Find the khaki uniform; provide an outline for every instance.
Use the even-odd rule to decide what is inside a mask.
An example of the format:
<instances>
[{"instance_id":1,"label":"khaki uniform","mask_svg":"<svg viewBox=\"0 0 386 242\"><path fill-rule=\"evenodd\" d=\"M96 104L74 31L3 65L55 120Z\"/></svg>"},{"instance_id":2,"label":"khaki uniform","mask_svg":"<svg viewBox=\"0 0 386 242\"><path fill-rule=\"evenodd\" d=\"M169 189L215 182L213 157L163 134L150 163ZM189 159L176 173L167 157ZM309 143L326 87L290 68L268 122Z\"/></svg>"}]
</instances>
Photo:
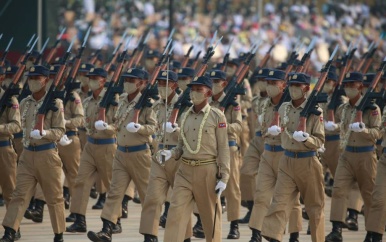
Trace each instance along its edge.
<instances>
[{"instance_id":1,"label":"khaki uniform","mask_svg":"<svg viewBox=\"0 0 386 242\"><path fill-rule=\"evenodd\" d=\"M227 201L227 217L228 221L234 221L239 219L240 211L241 198L240 185L240 159L237 141L242 131L242 127L241 106L232 107L234 106L229 106L224 112L227 122L228 141L230 153L230 177L228 181L227 186L223 194ZM217 108L220 108L220 103L225 96L224 92L218 101L210 101L210 105Z\"/></svg>"},{"instance_id":2,"label":"khaki uniform","mask_svg":"<svg viewBox=\"0 0 386 242\"><path fill-rule=\"evenodd\" d=\"M265 99L263 105L261 114L262 126L262 132L264 139L264 144L265 148L261 156L256 182L256 187L254 204L249 225L249 227L261 231L264 219L269 209L278 175L279 163L284 154L284 150L281 146L281 140L280 136L273 136L267 133L267 131L273 120L274 108L275 106L270 99ZM295 204L289 202L286 210L291 211L289 218L289 233L298 232L302 230L302 221L301 208L299 199L295 199Z\"/></svg>"},{"instance_id":3,"label":"khaki uniform","mask_svg":"<svg viewBox=\"0 0 386 242\"><path fill-rule=\"evenodd\" d=\"M157 122L155 114L152 108L145 108L141 110L138 122L142 127L135 133L127 132L126 125L132 121L135 113L134 107L142 95L139 93L130 103L127 94L122 94L119 103L119 107L115 116L116 120L113 125L117 132L117 138L118 148L114 156L113 169L113 174L110 188L102 213L101 217L114 223L117 223L118 218L121 217L121 210L122 200L130 182L134 181L141 201L145 201L145 195L149 179L151 158L151 154L149 145L151 136L155 131Z\"/></svg>"},{"instance_id":4,"label":"khaki uniform","mask_svg":"<svg viewBox=\"0 0 386 242\"><path fill-rule=\"evenodd\" d=\"M6 107L3 113L0 118L0 180L0 186L2 190L3 197L6 205L10 202L12 193L15 187L16 179L17 159L17 155L13 147L11 140L13 134L19 132L21 129L19 104L16 97L12 97L11 101L12 103L12 107ZM4 93L4 92L0 87L0 99Z\"/></svg>"},{"instance_id":5,"label":"khaki uniform","mask_svg":"<svg viewBox=\"0 0 386 242\"><path fill-rule=\"evenodd\" d=\"M347 203L346 198L350 191L355 181L357 182L365 205L365 217L367 216L371 203L371 194L374 186L374 182L376 174L376 166L377 160L375 148L375 143L377 139L381 138L380 125L381 127L381 116L379 107L375 110L366 110L363 114L363 122L366 126L365 131L357 133L349 130L349 124L354 122L354 117L356 113L356 108L348 103L342 104L338 111L339 120L343 138L347 143L344 150L339 159L335 177L332 196L330 221L345 222ZM356 105L360 103L359 99Z\"/></svg>"},{"instance_id":6,"label":"khaki uniform","mask_svg":"<svg viewBox=\"0 0 386 242\"><path fill-rule=\"evenodd\" d=\"M249 130L250 125L248 123L248 116L252 113L247 110L251 108L252 97L252 93L250 85L248 79L244 79L244 87L246 92L245 95L241 95L240 98L241 99L240 103L242 112L242 132L240 136L240 147L241 155L243 156L248 148L251 137L250 136L250 128Z\"/></svg>"},{"instance_id":7,"label":"khaki uniform","mask_svg":"<svg viewBox=\"0 0 386 242\"><path fill-rule=\"evenodd\" d=\"M162 210L162 206L168 197L168 191L172 191L168 187L173 187L176 173L179 167L181 162L173 158L166 161L164 166L154 159L152 160L151 165L150 176L145 199L143 204L143 208L141 213L140 234L150 234L158 237L159 220ZM166 122L165 119L165 103L161 101L154 106L158 121L157 143L160 143L158 149L171 149L177 146L179 133L179 127L174 133L166 133L165 145L164 142L164 132L161 125ZM178 95L176 93L167 107L167 117L169 117L174 105L178 99ZM184 239L191 237L191 226L189 222L187 227L186 234Z\"/></svg>"},{"instance_id":8,"label":"khaki uniform","mask_svg":"<svg viewBox=\"0 0 386 242\"><path fill-rule=\"evenodd\" d=\"M281 135L281 144L285 151L279 163L278 174L272 203L264 220L262 230L262 235L281 241L287 220L289 216L288 211L288 203L293 204L298 200L298 192L304 200L305 208L310 219L309 221L312 241L324 241L324 182L322 166L316 155L316 150L322 146L324 142L324 133L323 116L310 115L307 119L306 132L311 136L304 142L299 142L293 139L293 132L297 130L300 114L306 104L305 100L299 107L295 108L291 102L283 103L279 110L281 127L284 128ZM302 154L305 157L299 158Z\"/></svg>"},{"instance_id":9,"label":"khaki uniform","mask_svg":"<svg viewBox=\"0 0 386 242\"><path fill-rule=\"evenodd\" d=\"M38 182L41 186L46 200L50 215L50 218L54 233L62 233L65 229L64 206L62 191L61 177L62 171L62 163L59 157L55 142L61 138L65 130L63 107L62 100L56 99L56 106L59 110L55 112L50 111L46 114L44 122L44 129L47 133L41 140L31 138L30 134L34 127L36 120L36 116L37 110L42 103L44 98L38 101L31 96L29 96L21 102L20 107L22 125L24 137L23 141L24 149L20 157L17 173L16 183L16 187L12 195L12 199L9 204L8 209L3 221L3 226L9 227L17 231L22 218L36 187Z\"/></svg>"},{"instance_id":10,"label":"khaki uniform","mask_svg":"<svg viewBox=\"0 0 386 242\"><path fill-rule=\"evenodd\" d=\"M221 204L215 193L216 180L216 174L219 166L223 182L227 183L230 171L229 164L230 160L229 153L228 138L225 115L219 110L206 105L200 112L195 113L193 109L186 112L182 117L182 122L185 118L185 123L181 129L187 139L185 144L180 133L178 144L176 148L172 149L172 156L176 159L182 158L182 162L176 174L171 202L167 220L164 241L173 242L179 242L184 240L186 227L190 219L193 208L194 202L196 203L202 220L203 227L207 241L212 241L212 235L216 203ZM213 241L221 241L221 205L218 205L217 208L215 233ZM197 150L200 126L203 120L205 114L208 114L207 119L203 125L200 141L201 145L196 155L191 153L186 146L189 145L193 152L196 148ZM198 164L198 162L208 162L208 164Z\"/></svg>"},{"instance_id":11,"label":"khaki uniform","mask_svg":"<svg viewBox=\"0 0 386 242\"><path fill-rule=\"evenodd\" d=\"M85 99L83 103L85 119L85 127L87 130L87 142L81 155L81 159L77 177L76 176L70 209L71 213L85 215L86 213L90 190L94 182L96 173L98 173L102 181L107 188L109 188L112 174L112 163L116 147L115 129L110 124L106 130L96 130L94 125L97 120L98 122L99 104L104 94L104 89L96 99L92 96ZM106 123L112 124L116 107L110 106L106 114Z\"/></svg>"}]
</instances>

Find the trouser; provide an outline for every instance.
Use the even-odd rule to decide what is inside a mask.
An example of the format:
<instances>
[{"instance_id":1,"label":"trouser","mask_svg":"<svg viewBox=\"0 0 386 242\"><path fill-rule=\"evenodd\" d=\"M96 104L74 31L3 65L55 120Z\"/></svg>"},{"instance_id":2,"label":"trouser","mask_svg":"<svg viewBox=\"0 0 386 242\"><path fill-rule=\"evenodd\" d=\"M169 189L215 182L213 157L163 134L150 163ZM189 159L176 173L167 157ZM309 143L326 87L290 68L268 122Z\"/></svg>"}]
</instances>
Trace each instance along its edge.
<instances>
[{"instance_id":1,"label":"trouser","mask_svg":"<svg viewBox=\"0 0 386 242\"><path fill-rule=\"evenodd\" d=\"M14 148L16 152L17 156L17 160L21 159L20 158L20 156L23 150L23 147L22 138L14 138L13 141Z\"/></svg>"},{"instance_id":2,"label":"trouser","mask_svg":"<svg viewBox=\"0 0 386 242\"><path fill-rule=\"evenodd\" d=\"M149 180L151 157L151 153L150 149L133 152L124 152L117 150L115 154L113 166L113 174L110 187L102 213L101 217L114 223L116 223L119 217L121 217L122 205L122 199L131 181L134 181L141 201L145 201L145 195Z\"/></svg>"},{"instance_id":3,"label":"trouser","mask_svg":"<svg viewBox=\"0 0 386 242\"><path fill-rule=\"evenodd\" d=\"M338 163L340 152L340 140L335 140L337 141L326 141L324 145L325 146L325 150L322 154L321 152L321 162L325 164L328 168L333 176L335 176L336 168Z\"/></svg>"},{"instance_id":4,"label":"trouser","mask_svg":"<svg viewBox=\"0 0 386 242\"><path fill-rule=\"evenodd\" d=\"M243 156L247 150L249 146L250 140L249 134L249 130L247 118L243 118L242 123L242 132L240 136L240 150L241 156Z\"/></svg>"},{"instance_id":5,"label":"trouser","mask_svg":"<svg viewBox=\"0 0 386 242\"><path fill-rule=\"evenodd\" d=\"M128 197L134 198L135 194L135 185L133 181L132 180L129 184L129 185L125 193L125 195L130 196Z\"/></svg>"},{"instance_id":6,"label":"trouser","mask_svg":"<svg viewBox=\"0 0 386 242\"><path fill-rule=\"evenodd\" d=\"M62 164L57 149L53 149L35 152L24 149L20 157L17 173L16 182L16 187L14 191L5 216L3 222L3 226L9 227L17 231L20 225L21 220L32 196L38 182L41 185L46 201L50 216L51 223L54 233L63 233L65 229L64 202L63 199L61 179L62 171Z\"/></svg>"},{"instance_id":7,"label":"trouser","mask_svg":"<svg viewBox=\"0 0 386 242\"><path fill-rule=\"evenodd\" d=\"M76 178L75 183L70 209L71 213L75 213L85 215L86 213L89 196L91 187L94 183L94 178L96 173L98 173L105 187L109 188L112 175L112 164L114 156L116 149L116 144L110 144L100 145L94 144L87 142L82 153L81 158L78 174Z\"/></svg>"},{"instance_id":8,"label":"trouser","mask_svg":"<svg viewBox=\"0 0 386 242\"><path fill-rule=\"evenodd\" d=\"M264 219L268 211L273 196L274 190L278 175L279 164L280 160L283 155L283 152L273 152L265 150L262 155L257 176L256 185L254 204L249 224L249 227L253 228L257 230L261 231L263 224ZM289 233L298 232L302 230L302 211L299 199L299 195L295 200L295 204L289 203L288 204L286 209L289 214L289 221L288 231Z\"/></svg>"},{"instance_id":9,"label":"trouser","mask_svg":"<svg viewBox=\"0 0 386 242\"><path fill-rule=\"evenodd\" d=\"M81 150L83 150L86 144L87 140L87 135L85 130L84 129L80 129L79 127L78 131L78 135L81 147Z\"/></svg>"},{"instance_id":10,"label":"trouser","mask_svg":"<svg viewBox=\"0 0 386 242\"><path fill-rule=\"evenodd\" d=\"M213 241L212 236L216 203L221 204L215 192L217 167L215 163L206 165L196 166L192 166L182 163L179 168L176 174L171 202L168 215L164 237L164 241L173 242L179 242L183 241L186 235L186 229L191 218L194 202L196 203L199 211L206 239L207 242L212 241L216 242L221 241L221 205L217 206L215 230Z\"/></svg>"},{"instance_id":11,"label":"trouser","mask_svg":"<svg viewBox=\"0 0 386 242\"><path fill-rule=\"evenodd\" d=\"M0 147L0 186L2 189L2 191L3 197L6 205L7 207L11 199L12 193L15 188L16 182L17 159L17 155L15 151L11 145L7 146Z\"/></svg>"},{"instance_id":12,"label":"trouser","mask_svg":"<svg viewBox=\"0 0 386 242\"><path fill-rule=\"evenodd\" d=\"M299 192L304 201L306 211L310 219L309 221L311 232L311 237L313 242L320 241L324 241L324 182L322 166L316 156L305 158L291 158L284 155L280 160L277 180L272 203L263 222L262 233L263 235L277 240L282 241L283 234L289 216L288 203L294 204L298 197Z\"/></svg>"}]
</instances>

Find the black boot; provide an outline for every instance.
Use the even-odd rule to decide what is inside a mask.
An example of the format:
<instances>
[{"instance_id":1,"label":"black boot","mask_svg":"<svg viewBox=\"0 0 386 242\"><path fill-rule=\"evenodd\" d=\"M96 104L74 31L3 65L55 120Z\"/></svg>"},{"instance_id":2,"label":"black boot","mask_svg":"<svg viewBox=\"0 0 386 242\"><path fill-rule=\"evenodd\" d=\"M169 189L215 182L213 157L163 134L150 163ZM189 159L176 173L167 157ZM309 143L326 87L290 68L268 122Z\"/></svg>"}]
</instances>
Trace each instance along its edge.
<instances>
[{"instance_id":1,"label":"black boot","mask_svg":"<svg viewBox=\"0 0 386 242\"><path fill-rule=\"evenodd\" d=\"M270 239L269 242L281 242L275 239Z\"/></svg>"},{"instance_id":2,"label":"black boot","mask_svg":"<svg viewBox=\"0 0 386 242\"><path fill-rule=\"evenodd\" d=\"M84 215L79 214L75 214L76 216L75 222L70 226L68 227L66 227L66 232L72 232L70 233L80 232L82 233L87 232L86 220Z\"/></svg>"},{"instance_id":3,"label":"black boot","mask_svg":"<svg viewBox=\"0 0 386 242\"><path fill-rule=\"evenodd\" d=\"M308 220L309 220L309 217L307 213L305 208L302 208L302 215L303 219Z\"/></svg>"},{"instance_id":4,"label":"black boot","mask_svg":"<svg viewBox=\"0 0 386 242\"><path fill-rule=\"evenodd\" d=\"M4 230L4 234L2 238L1 240L0 238L0 242L14 242L15 236L16 231L11 228L7 227L4 226L5 232Z\"/></svg>"},{"instance_id":5,"label":"black boot","mask_svg":"<svg viewBox=\"0 0 386 242\"><path fill-rule=\"evenodd\" d=\"M92 206L92 209L99 210L99 209L103 209L104 204L106 199L106 193L101 193L99 196L99 197L96 204Z\"/></svg>"},{"instance_id":6,"label":"black boot","mask_svg":"<svg viewBox=\"0 0 386 242\"><path fill-rule=\"evenodd\" d=\"M342 222L332 221L333 225L332 232L326 236L325 241L326 242L341 242L343 241L342 236Z\"/></svg>"},{"instance_id":7,"label":"black boot","mask_svg":"<svg viewBox=\"0 0 386 242\"><path fill-rule=\"evenodd\" d=\"M239 239L240 237L239 227L238 224L238 220L234 220L236 221L231 221L229 235L228 233L227 239Z\"/></svg>"},{"instance_id":8,"label":"black boot","mask_svg":"<svg viewBox=\"0 0 386 242\"><path fill-rule=\"evenodd\" d=\"M383 234L381 234L373 232L372 235L372 242L382 242L382 240Z\"/></svg>"},{"instance_id":9,"label":"black boot","mask_svg":"<svg viewBox=\"0 0 386 242\"><path fill-rule=\"evenodd\" d=\"M112 234L115 234L122 233L122 230L120 218L118 218L117 223L113 225L112 230Z\"/></svg>"},{"instance_id":10,"label":"black boot","mask_svg":"<svg viewBox=\"0 0 386 242\"><path fill-rule=\"evenodd\" d=\"M30 213L32 221L36 222L37 223L42 223L43 219L44 205L46 204L45 201L37 199L35 199L35 209L30 211Z\"/></svg>"},{"instance_id":11,"label":"black boot","mask_svg":"<svg viewBox=\"0 0 386 242\"><path fill-rule=\"evenodd\" d=\"M69 209L70 203L70 197L69 188L67 187L63 187L63 194L65 209Z\"/></svg>"},{"instance_id":12,"label":"black boot","mask_svg":"<svg viewBox=\"0 0 386 242\"><path fill-rule=\"evenodd\" d=\"M307 231L307 235L311 235L311 231L310 226L308 223Z\"/></svg>"},{"instance_id":13,"label":"black boot","mask_svg":"<svg viewBox=\"0 0 386 242\"><path fill-rule=\"evenodd\" d=\"M54 238L54 242L64 242L63 235L63 233L59 233L61 234L55 234Z\"/></svg>"},{"instance_id":14,"label":"black boot","mask_svg":"<svg viewBox=\"0 0 386 242\"><path fill-rule=\"evenodd\" d=\"M101 231L97 233L90 231L87 233L87 237L92 241L97 242L108 242L112 241L112 229L114 225L112 222L104 219L102 219L103 223L103 227Z\"/></svg>"},{"instance_id":15,"label":"black boot","mask_svg":"<svg viewBox=\"0 0 386 242\"><path fill-rule=\"evenodd\" d=\"M372 242L372 232L370 231L368 231L364 240L364 242Z\"/></svg>"},{"instance_id":16,"label":"black boot","mask_svg":"<svg viewBox=\"0 0 386 242\"><path fill-rule=\"evenodd\" d=\"M299 242L298 238L299 240L299 232L294 232L290 234L290 237L289 242Z\"/></svg>"},{"instance_id":17,"label":"black boot","mask_svg":"<svg viewBox=\"0 0 386 242\"><path fill-rule=\"evenodd\" d=\"M165 205L164 213L163 213L160 218L159 225L160 226L163 228L165 228L166 224L167 217L169 208L170 207L170 203L169 202L165 202L164 206Z\"/></svg>"},{"instance_id":18,"label":"black boot","mask_svg":"<svg viewBox=\"0 0 386 242\"><path fill-rule=\"evenodd\" d=\"M197 221L193 228L193 236L197 238L205 238L205 234L203 229L201 221L200 216L199 214L195 214L196 218L197 216Z\"/></svg>"},{"instance_id":19,"label":"black boot","mask_svg":"<svg viewBox=\"0 0 386 242\"><path fill-rule=\"evenodd\" d=\"M33 196L30 201L29 205L26 211L25 212L24 216L26 219L30 219L31 221L32 217L32 210L34 210L35 204L35 200Z\"/></svg>"},{"instance_id":20,"label":"black boot","mask_svg":"<svg viewBox=\"0 0 386 242\"><path fill-rule=\"evenodd\" d=\"M71 214L67 217L66 218L66 222L75 222L76 218L76 214L72 213L69 213Z\"/></svg>"},{"instance_id":21,"label":"black boot","mask_svg":"<svg viewBox=\"0 0 386 242\"><path fill-rule=\"evenodd\" d=\"M252 232L252 236L250 241L248 242L262 242L261 231L260 231L256 229L251 228Z\"/></svg>"},{"instance_id":22,"label":"black boot","mask_svg":"<svg viewBox=\"0 0 386 242\"><path fill-rule=\"evenodd\" d=\"M226 212L226 210L227 210L225 197L222 196L220 199L221 203L222 213Z\"/></svg>"},{"instance_id":23,"label":"black boot","mask_svg":"<svg viewBox=\"0 0 386 242\"><path fill-rule=\"evenodd\" d=\"M93 186L90 191L90 197L94 199L96 199L98 196L98 192L96 190L95 186Z\"/></svg>"},{"instance_id":24,"label":"black boot","mask_svg":"<svg viewBox=\"0 0 386 242\"><path fill-rule=\"evenodd\" d=\"M358 218L358 214L359 212L353 209L348 209L348 217L346 219L346 224L348 229L352 231L358 231L358 224L357 220Z\"/></svg>"},{"instance_id":25,"label":"black boot","mask_svg":"<svg viewBox=\"0 0 386 242\"><path fill-rule=\"evenodd\" d=\"M20 228L16 231L15 236L15 237L14 241L18 241L21 237Z\"/></svg>"},{"instance_id":26,"label":"black boot","mask_svg":"<svg viewBox=\"0 0 386 242\"><path fill-rule=\"evenodd\" d=\"M144 242L158 242L158 240L157 236L152 235L148 234L144 234Z\"/></svg>"},{"instance_id":27,"label":"black boot","mask_svg":"<svg viewBox=\"0 0 386 242\"><path fill-rule=\"evenodd\" d=\"M253 209L254 201L247 201L247 205L248 211L244 217L245 218L240 219L239 222L241 224L248 224L249 222L252 210Z\"/></svg>"},{"instance_id":28,"label":"black boot","mask_svg":"<svg viewBox=\"0 0 386 242\"><path fill-rule=\"evenodd\" d=\"M139 195L136 193L133 199L132 199L134 203L139 204L141 204L141 201Z\"/></svg>"},{"instance_id":29,"label":"black boot","mask_svg":"<svg viewBox=\"0 0 386 242\"><path fill-rule=\"evenodd\" d=\"M4 206L4 201L3 196L4 195L0 194L0 207Z\"/></svg>"},{"instance_id":30,"label":"black boot","mask_svg":"<svg viewBox=\"0 0 386 242\"><path fill-rule=\"evenodd\" d=\"M127 218L128 216L128 203L132 198L130 196L126 195L124 195L124 197L122 201L122 217L120 218Z\"/></svg>"},{"instance_id":31,"label":"black boot","mask_svg":"<svg viewBox=\"0 0 386 242\"><path fill-rule=\"evenodd\" d=\"M192 239L188 238L183 241L184 242L191 242L191 240Z\"/></svg>"}]
</instances>

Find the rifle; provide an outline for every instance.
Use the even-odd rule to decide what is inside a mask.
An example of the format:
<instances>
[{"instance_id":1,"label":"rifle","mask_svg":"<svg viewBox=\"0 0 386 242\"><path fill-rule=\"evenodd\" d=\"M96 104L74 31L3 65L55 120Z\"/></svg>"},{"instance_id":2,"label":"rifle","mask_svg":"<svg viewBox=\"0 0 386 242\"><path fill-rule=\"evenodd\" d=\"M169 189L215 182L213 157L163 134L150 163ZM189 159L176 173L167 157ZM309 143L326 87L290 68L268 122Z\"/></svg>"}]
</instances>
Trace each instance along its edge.
<instances>
[{"instance_id":1,"label":"rifle","mask_svg":"<svg viewBox=\"0 0 386 242\"><path fill-rule=\"evenodd\" d=\"M57 50L57 48L63 35L66 30L66 28L64 28L61 32L52 48L51 47L50 51L48 55L45 59L43 63L44 66L48 67L50 64Z\"/></svg>"},{"instance_id":2,"label":"rifle","mask_svg":"<svg viewBox=\"0 0 386 242\"><path fill-rule=\"evenodd\" d=\"M373 62L373 57L378 47L378 44L376 44L371 51L371 52L368 53L366 60L367 60L362 72L363 73L367 73L370 67Z\"/></svg>"},{"instance_id":3,"label":"rifle","mask_svg":"<svg viewBox=\"0 0 386 242\"><path fill-rule=\"evenodd\" d=\"M184 57L183 62L182 60L181 66L182 68L187 67L189 60L190 53L191 53L194 48L194 44L198 36L197 32L196 35L194 39L193 40L192 44L188 50L188 51Z\"/></svg>"},{"instance_id":4,"label":"rifle","mask_svg":"<svg viewBox=\"0 0 386 242\"><path fill-rule=\"evenodd\" d=\"M31 46L30 46L36 34L32 34L34 35L32 36L27 44L26 49L23 55L21 55L21 56L18 60L17 64L15 64L19 67L20 67L20 63L24 62L24 61L26 58L27 53L29 50ZM37 39L39 38L38 36ZM37 41L36 39L35 42Z\"/></svg>"},{"instance_id":5,"label":"rifle","mask_svg":"<svg viewBox=\"0 0 386 242\"><path fill-rule=\"evenodd\" d=\"M229 60L230 52L229 54L230 50L230 49L232 45L234 39L233 37L229 44L229 46L225 55L223 59L222 65L220 69L222 70L220 71L226 71L227 64Z\"/></svg>"},{"instance_id":6,"label":"rifle","mask_svg":"<svg viewBox=\"0 0 386 242\"><path fill-rule=\"evenodd\" d=\"M115 85L120 77L122 70L123 70L125 57L127 53L129 44L132 38L132 36L130 36L128 40L126 42L125 47L119 58L117 68L113 75L111 80L108 84L106 91L100 103L99 108L99 113L98 120L101 120L105 122L106 118L106 112L107 112L110 105L116 106L119 104L114 100L115 94L123 92L120 89L119 85Z\"/></svg>"},{"instance_id":7,"label":"rifle","mask_svg":"<svg viewBox=\"0 0 386 242\"><path fill-rule=\"evenodd\" d=\"M358 44L357 42L350 52L348 56L347 62L346 66L347 64L347 71L349 71L351 67L353 61L353 57L357 49L358 45Z\"/></svg>"},{"instance_id":8,"label":"rifle","mask_svg":"<svg viewBox=\"0 0 386 242\"><path fill-rule=\"evenodd\" d=\"M48 37L44 44L39 53L39 54L34 63L34 65L38 65L45 49L48 43L49 39Z\"/></svg>"},{"instance_id":9,"label":"rifle","mask_svg":"<svg viewBox=\"0 0 386 242\"><path fill-rule=\"evenodd\" d=\"M111 65L115 63L119 53L118 52L120 49L125 38L127 33L125 32L127 31L125 31L119 42L119 43L114 50L112 54L112 56L110 62L105 66L104 70L108 72L111 66Z\"/></svg>"},{"instance_id":10,"label":"rifle","mask_svg":"<svg viewBox=\"0 0 386 242\"><path fill-rule=\"evenodd\" d=\"M147 46L147 43L150 36L150 29L149 29L145 38L141 44L140 42L137 48L138 50L135 52L138 52L137 56L134 56L135 53L133 53L133 56L129 62L128 66L130 69L133 65L134 63L134 67L137 67L142 59ZM137 51L139 50L139 52Z\"/></svg>"},{"instance_id":11,"label":"rifle","mask_svg":"<svg viewBox=\"0 0 386 242\"><path fill-rule=\"evenodd\" d=\"M269 49L263 58L260 62L258 66L260 69L264 67L267 63L270 58L270 56L271 52L276 45L280 39L280 36L276 38L273 42Z\"/></svg>"},{"instance_id":12,"label":"rifle","mask_svg":"<svg viewBox=\"0 0 386 242\"><path fill-rule=\"evenodd\" d=\"M327 95L326 93L322 93L322 89L326 79L327 79L328 73L329 70L333 60L338 50L339 46L337 44L334 50L324 68L322 68L320 77L319 77L318 81L315 86L310 95L307 99L307 101L304 108L300 113L299 125L298 126L297 131L301 131L306 132L306 122L309 115L312 114L319 116L321 113L318 109L317 110L318 106L317 104L323 102L327 102Z\"/></svg>"},{"instance_id":13,"label":"rifle","mask_svg":"<svg viewBox=\"0 0 386 242\"><path fill-rule=\"evenodd\" d=\"M54 112L58 111L58 109L55 104L55 99L63 97L63 91L57 90L59 87L59 85L64 74L66 67L66 62L71 53L71 49L74 42L74 39L73 39L64 56L62 59L62 63L56 75L54 80L49 89L37 113L37 120L36 124L34 128L40 131L40 135L42 133L44 126L44 122L45 116L50 110Z\"/></svg>"},{"instance_id":14,"label":"rifle","mask_svg":"<svg viewBox=\"0 0 386 242\"><path fill-rule=\"evenodd\" d=\"M2 58L0 62L0 65L2 68L5 64L6 57L9 51L10 45L11 45L13 41L13 37L12 37L9 42L3 54Z\"/></svg>"},{"instance_id":15,"label":"rifle","mask_svg":"<svg viewBox=\"0 0 386 242\"><path fill-rule=\"evenodd\" d=\"M198 53L197 53L192 65L191 68L195 69L197 67L199 56L200 58L201 53L201 49L204 48L206 40L206 38L205 38L200 46Z\"/></svg>"},{"instance_id":16,"label":"rifle","mask_svg":"<svg viewBox=\"0 0 386 242\"><path fill-rule=\"evenodd\" d=\"M299 65L296 71L297 72L303 72L304 68L305 70L305 65L308 61L310 58L312 52L314 48L316 40L315 36L311 41L307 49L305 54L303 55Z\"/></svg>"},{"instance_id":17,"label":"rifle","mask_svg":"<svg viewBox=\"0 0 386 242\"><path fill-rule=\"evenodd\" d=\"M369 57L370 52L372 52L372 50L374 47L374 41L373 41L368 48L368 51L364 53L362 57L361 58L361 59L356 68L355 71L360 72L360 71L364 64L367 60Z\"/></svg>"},{"instance_id":18,"label":"rifle","mask_svg":"<svg viewBox=\"0 0 386 242\"><path fill-rule=\"evenodd\" d=\"M191 107L192 105L191 101L190 100L190 95L191 87L187 87L187 88L179 98L175 104L174 105L173 109L169 118L169 121L172 125L176 123L176 121L180 114L182 114L186 107ZM215 51L216 48L219 43L220 39L214 47L213 44L215 38L217 34L217 31L211 40L210 44L207 50L206 54L203 59L202 64L199 69L199 70L196 71L195 76L193 80L198 77L203 75L207 69L210 58L214 55Z\"/></svg>"},{"instance_id":19,"label":"rifle","mask_svg":"<svg viewBox=\"0 0 386 242\"><path fill-rule=\"evenodd\" d=\"M99 54L100 54L102 47L102 46L98 49L93 53L92 53L91 57L89 61L89 64L95 65L96 62Z\"/></svg>"}]
</instances>

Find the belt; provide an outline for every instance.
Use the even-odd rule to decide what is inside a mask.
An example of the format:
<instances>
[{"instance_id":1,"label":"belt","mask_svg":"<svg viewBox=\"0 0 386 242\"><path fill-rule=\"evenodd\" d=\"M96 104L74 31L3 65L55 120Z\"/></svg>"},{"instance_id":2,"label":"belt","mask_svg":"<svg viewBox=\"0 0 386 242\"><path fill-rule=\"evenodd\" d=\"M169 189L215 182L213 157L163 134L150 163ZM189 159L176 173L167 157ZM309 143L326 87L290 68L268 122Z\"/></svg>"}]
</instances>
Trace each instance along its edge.
<instances>
[{"instance_id":1,"label":"belt","mask_svg":"<svg viewBox=\"0 0 386 242\"><path fill-rule=\"evenodd\" d=\"M325 137L325 141L335 141L340 140L340 135L326 135Z\"/></svg>"},{"instance_id":2,"label":"belt","mask_svg":"<svg viewBox=\"0 0 386 242\"><path fill-rule=\"evenodd\" d=\"M376 145L381 145L383 140L384 139L378 139L376 143Z\"/></svg>"},{"instance_id":3,"label":"belt","mask_svg":"<svg viewBox=\"0 0 386 242\"><path fill-rule=\"evenodd\" d=\"M261 131L258 131L254 134L257 135L255 136L262 137L262 132Z\"/></svg>"},{"instance_id":4,"label":"belt","mask_svg":"<svg viewBox=\"0 0 386 242\"><path fill-rule=\"evenodd\" d=\"M27 147L25 147L23 148L30 151L39 152L37 151L42 151L56 148L56 144L54 143L49 143L47 144L39 145L35 146L31 146L31 145Z\"/></svg>"},{"instance_id":5,"label":"belt","mask_svg":"<svg viewBox=\"0 0 386 242\"><path fill-rule=\"evenodd\" d=\"M156 135L154 134L150 136L154 139L156 138Z\"/></svg>"},{"instance_id":6,"label":"belt","mask_svg":"<svg viewBox=\"0 0 386 242\"><path fill-rule=\"evenodd\" d=\"M115 138L103 139L96 139L92 138L89 136L87 136L87 141L90 143L98 145L114 144L116 143L116 139Z\"/></svg>"},{"instance_id":7,"label":"belt","mask_svg":"<svg viewBox=\"0 0 386 242\"><path fill-rule=\"evenodd\" d=\"M132 146L120 146L119 144L117 149L123 152L127 152L125 153L132 152L136 152L148 149L149 148L147 144L142 144L144 145Z\"/></svg>"},{"instance_id":8,"label":"belt","mask_svg":"<svg viewBox=\"0 0 386 242\"><path fill-rule=\"evenodd\" d=\"M315 151L303 152L293 152L286 150L285 150L284 154L289 157L294 158L304 158L316 156L316 152Z\"/></svg>"},{"instance_id":9,"label":"belt","mask_svg":"<svg viewBox=\"0 0 386 242\"><path fill-rule=\"evenodd\" d=\"M65 133L68 137L73 136L77 136L77 132L75 131L68 131Z\"/></svg>"},{"instance_id":10,"label":"belt","mask_svg":"<svg viewBox=\"0 0 386 242\"><path fill-rule=\"evenodd\" d=\"M248 112L252 112L252 108L248 108L247 111Z\"/></svg>"},{"instance_id":11,"label":"belt","mask_svg":"<svg viewBox=\"0 0 386 242\"><path fill-rule=\"evenodd\" d=\"M86 128L82 127L78 127L78 130L86 132L87 131Z\"/></svg>"},{"instance_id":12,"label":"belt","mask_svg":"<svg viewBox=\"0 0 386 242\"><path fill-rule=\"evenodd\" d=\"M3 141L0 141L0 147L4 147L11 146L11 141L7 140Z\"/></svg>"},{"instance_id":13,"label":"belt","mask_svg":"<svg viewBox=\"0 0 386 242\"><path fill-rule=\"evenodd\" d=\"M169 150L176 147L176 145L167 145L159 144L158 147L160 149L164 149L164 148Z\"/></svg>"},{"instance_id":14,"label":"belt","mask_svg":"<svg viewBox=\"0 0 386 242\"><path fill-rule=\"evenodd\" d=\"M236 141L228 141L228 143L229 147L236 146L237 146L237 145Z\"/></svg>"},{"instance_id":15,"label":"belt","mask_svg":"<svg viewBox=\"0 0 386 242\"><path fill-rule=\"evenodd\" d=\"M271 152L281 152L285 150L279 145L274 145L264 144L264 149Z\"/></svg>"},{"instance_id":16,"label":"belt","mask_svg":"<svg viewBox=\"0 0 386 242\"><path fill-rule=\"evenodd\" d=\"M357 153L369 152L374 150L374 146L363 146L359 147L351 146L346 146L345 150L350 152Z\"/></svg>"},{"instance_id":17,"label":"belt","mask_svg":"<svg viewBox=\"0 0 386 242\"><path fill-rule=\"evenodd\" d=\"M14 138L15 139L19 138L23 138L23 132L21 132L13 134Z\"/></svg>"},{"instance_id":18,"label":"belt","mask_svg":"<svg viewBox=\"0 0 386 242\"><path fill-rule=\"evenodd\" d=\"M191 160L183 158L182 157L182 162L188 165L193 166L198 166L211 164L216 163L216 159L204 160Z\"/></svg>"}]
</instances>

